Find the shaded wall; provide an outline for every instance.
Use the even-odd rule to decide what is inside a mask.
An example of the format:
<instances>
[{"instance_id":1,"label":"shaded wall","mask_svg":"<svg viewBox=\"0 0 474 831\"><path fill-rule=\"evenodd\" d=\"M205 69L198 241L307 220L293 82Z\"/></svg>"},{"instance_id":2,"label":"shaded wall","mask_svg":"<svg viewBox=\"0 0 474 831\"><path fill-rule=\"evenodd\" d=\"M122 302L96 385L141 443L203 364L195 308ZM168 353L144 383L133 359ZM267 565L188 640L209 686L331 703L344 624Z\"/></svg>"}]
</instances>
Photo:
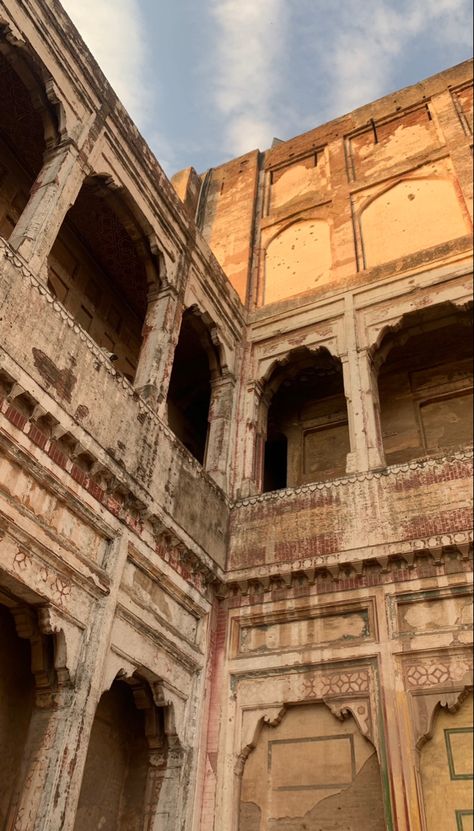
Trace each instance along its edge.
<instances>
[{"instance_id":1,"label":"shaded wall","mask_svg":"<svg viewBox=\"0 0 474 831\"><path fill-rule=\"evenodd\" d=\"M10 800L18 779L26 738L34 701L34 681L30 667L30 647L29 642L18 637L12 616L4 607L0 605L0 784L0 828L4 828Z\"/></svg>"},{"instance_id":2,"label":"shaded wall","mask_svg":"<svg viewBox=\"0 0 474 831\"><path fill-rule=\"evenodd\" d=\"M143 713L136 710L131 690L124 683L116 682L100 699L92 729L86 761L74 831L138 831L143 827L144 805L147 768L147 745L144 734Z\"/></svg>"}]
</instances>

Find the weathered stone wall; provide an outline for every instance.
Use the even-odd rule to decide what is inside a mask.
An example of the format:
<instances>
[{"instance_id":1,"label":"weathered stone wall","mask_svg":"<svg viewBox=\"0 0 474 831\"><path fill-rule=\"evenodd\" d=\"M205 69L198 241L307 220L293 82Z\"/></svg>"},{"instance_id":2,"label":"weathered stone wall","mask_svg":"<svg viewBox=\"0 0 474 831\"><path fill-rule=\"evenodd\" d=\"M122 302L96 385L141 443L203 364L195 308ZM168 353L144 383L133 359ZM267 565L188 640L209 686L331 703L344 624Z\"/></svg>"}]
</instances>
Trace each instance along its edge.
<instances>
[{"instance_id":1,"label":"weathered stone wall","mask_svg":"<svg viewBox=\"0 0 474 831\"><path fill-rule=\"evenodd\" d=\"M209 209L199 207L205 235L226 269L228 221L243 231L253 205L254 226L246 235L248 326L240 380L238 417L234 429L234 502L231 509L227 594L219 617L211 711L215 712L208 738L202 828L265 831L270 828L319 829L374 827L431 831L433 775L427 787L428 766L438 764L448 793L442 827L468 821L472 807L446 778L447 760L433 744L435 762L423 762L439 706L447 707L446 724L473 723L462 701L472 681L470 605L472 500L469 413L473 361L462 358L469 336L462 322L472 296L471 230L471 66L468 62L262 153L252 178L248 171L246 198L229 206L218 185L226 181L227 165L209 173ZM335 737L352 714L360 732L376 746L384 794L382 816L366 797L361 807L348 787L317 804L312 791L281 793L273 781L267 746L294 712L302 722L298 738L318 737L310 712L325 703ZM305 441L313 423L304 419L315 403L298 404L315 384L309 371L324 351L342 364L349 436L344 476L318 476L319 449L312 477L305 478ZM262 495L265 439L277 391L283 401L278 424L288 439L288 487ZM295 788L316 768L287 733L282 775L290 775L307 758ZM301 393L293 383L300 360ZM326 421L337 418L328 398ZM321 787L325 780L322 772L310 786ZM231 178L237 170L234 162L227 167ZM453 329L444 327L452 314Z\"/></svg>"},{"instance_id":2,"label":"weathered stone wall","mask_svg":"<svg viewBox=\"0 0 474 831\"><path fill-rule=\"evenodd\" d=\"M461 65L265 152L253 151L200 177L191 168L174 178L176 193L57 2L0 0L3 63L21 67L40 109L28 117L45 131L28 131L35 184L15 204L13 181L0 177L0 605L2 621L0 736L5 767L0 822L19 831L146 827L158 831L284 831L348 829L431 831L431 815L440 811L432 786L434 777L446 783L445 821L467 822L469 807L455 772L470 776L463 739L472 722L465 697L472 680L470 590L471 560L469 457L464 411L471 383L462 349L450 370L441 361L424 376L424 399L406 366L402 405L396 380L383 387L383 363L406 343L409 349L428 333L434 350L452 325L464 343L471 287L470 238L470 65ZM53 283L54 249L85 183L106 194L146 273L136 285L145 316L130 382L103 339L113 322L104 306L89 333L78 308L94 311L87 281L66 265L63 277L76 296L69 306ZM262 495L264 449L271 398L295 356L307 363L326 355L318 383L331 363L343 373L337 406L299 407L293 433L291 486L300 482L301 443L315 426L339 424L346 400L348 443L333 454L321 438L307 440L312 457L302 485ZM167 424L167 395L183 313L194 315L207 335L211 397L204 465L191 456ZM451 757L442 757L443 736L454 724ZM425 423L415 414L425 399L432 408ZM342 475L323 476L335 454ZM5 117L0 130L18 131ZM131 285L117 285L126 300ZM113 251L113 233L103 244Z\"/></svg>"}]
</instances>

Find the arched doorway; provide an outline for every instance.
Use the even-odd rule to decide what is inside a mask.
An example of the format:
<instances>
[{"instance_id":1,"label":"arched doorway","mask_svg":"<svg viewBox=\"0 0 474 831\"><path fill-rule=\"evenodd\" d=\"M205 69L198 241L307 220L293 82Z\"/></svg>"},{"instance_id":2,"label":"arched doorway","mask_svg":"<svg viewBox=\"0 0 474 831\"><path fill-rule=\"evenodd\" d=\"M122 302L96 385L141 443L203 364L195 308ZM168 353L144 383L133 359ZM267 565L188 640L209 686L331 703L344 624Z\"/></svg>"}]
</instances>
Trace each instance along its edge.
<instances>
[{"instance_id":1,"label":"arched doorway","mask_svg":"<svg viewBox=\"0 0 474 831\"><path fill-rule=\"evenodd\" d=\"M141 831L144 826L149 751L145 728L145 715L143 709L137 709L132 688L127 682L115 680L109 690L103 693L98 704L90 737L75 824L75 831Z\"/></svg>"},{"instance_id":2,"label":"arched doorway","mask_svg":"<svg viewBox=\"0 0 474 831\"><path fill-rule=\"evenodd\" d=\"M0 31L0 111L2 115L0 123L0 236L9 239L28 201L31 189L43 165L43 158L47 145L54 144L57 138L56 127L56 114L47 99L39 72L27 55L18 47L11 46L4 33Z\"/></svg>"}]
</instances>

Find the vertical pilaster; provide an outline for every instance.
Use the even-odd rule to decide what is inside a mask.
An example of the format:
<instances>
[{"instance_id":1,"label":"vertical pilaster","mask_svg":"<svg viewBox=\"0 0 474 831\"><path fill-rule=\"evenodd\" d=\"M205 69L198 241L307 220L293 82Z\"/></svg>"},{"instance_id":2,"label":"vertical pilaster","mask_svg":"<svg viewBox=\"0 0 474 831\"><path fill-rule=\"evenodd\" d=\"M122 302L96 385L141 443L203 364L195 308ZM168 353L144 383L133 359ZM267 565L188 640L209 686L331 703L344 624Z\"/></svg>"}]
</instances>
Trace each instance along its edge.
<instances>
[{"instance_id":1,"label":"vertical pilaster","mask_svg":"<svg viewBox=\"0 0 474 831\"><path fill-rule=\"evenodd\" d=\"M347 404L351 451L347 460L347 472L353 472L377 469L385 466L380 419L377 376L370 352L367 348L359 348L357 343L355 313L352 295L346 298L346 312L344 324L347 343L347 353L342 356L344 387Z\"/></svg>"},{"instance_id":2,"label":"vertical pilaster","mask_svg":"<svg viewBox=\"0 0 474 831\"><path fill-rule=\"evenodd\" d=\"M147 314L143 330L143 338L138 365L135 378L135 386L141 395L147 399L162 413L167 396L175 349L178 338L183 307L177 289L169 284L162 289L154 290L149 294Z\"/></svg>"},{"instance_id":3,"label":"vertical pilaster","mask_svg":"<svg viewBox=\"0 0 474 831\"><path fill-rule=\"evenodd\" d=\"M47 257L55 241L66 214L78 195L84 178L83 167L79 159L79 151L71 141L66 141L47 154L43 166L31 191L30 197L10 237L9 243L28 263L32 271L41 279L47 282Z\"/></svg>"},{"instance_id":4,"label":"vertical pilaster","mask_svg":"<svg viewBox=\"0 0 474 831\"><path fill-rule=\"evenodd\" d=\"M268 404L263 397L263 386L258 382L254 382L248 386L245 408L245 433L243 477L239 495L243 497L257 493L261 484L262 474L265 437L265 428L268 410Z\"/></svg>"},{"instance_id":5,"label":"vertical pilaster","mask_svg":"<svg viewBox=\"0 0 474 831\"><path fill-rule=\"evenodd\" d=\"M226 491L229 479L228 472L229 448L235 384L235 378L230 373L220 378L215 379L212 384L212 390L209 414L209 427L206 456L206 469L219 485Z\"/></svg>"},{"instance_id":6,"label":"vertical pilaster","mask_svg":"<svg viewBox=\"0 0 474 831\"><path fill-rule=\"evenodd\" d=\"M159 768L159 773L155 783L155 807L153 819L146 828L150 831L178 831L181 826L181 816L184 806L180 798L183 782L185 752L181 746L177 737L168 737L168 749L166 755L166 760Z\"/></svg>"}]
</instances>

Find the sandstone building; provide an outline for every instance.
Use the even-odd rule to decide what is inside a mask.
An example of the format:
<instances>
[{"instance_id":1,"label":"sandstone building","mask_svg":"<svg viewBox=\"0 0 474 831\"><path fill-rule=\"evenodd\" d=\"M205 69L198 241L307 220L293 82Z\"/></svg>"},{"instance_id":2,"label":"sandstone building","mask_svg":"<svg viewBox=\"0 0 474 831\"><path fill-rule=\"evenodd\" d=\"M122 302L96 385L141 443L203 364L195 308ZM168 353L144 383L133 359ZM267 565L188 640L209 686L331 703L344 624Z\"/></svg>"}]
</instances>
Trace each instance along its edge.
<instances>
[{"instance_id":1,"label":"sandstone building","mask_svg":"<svg viewBox=\"0 0 474 831\"><path fill-rule=\"evenodd\" d=\"M464 63L266 151L254 151L199 176L191 167L169 182L56 0L0 0L0 829L11 831L465 831L472 828L472 716L470 471L472 383L472 66Z\"/></svg>"}]
</instances>

